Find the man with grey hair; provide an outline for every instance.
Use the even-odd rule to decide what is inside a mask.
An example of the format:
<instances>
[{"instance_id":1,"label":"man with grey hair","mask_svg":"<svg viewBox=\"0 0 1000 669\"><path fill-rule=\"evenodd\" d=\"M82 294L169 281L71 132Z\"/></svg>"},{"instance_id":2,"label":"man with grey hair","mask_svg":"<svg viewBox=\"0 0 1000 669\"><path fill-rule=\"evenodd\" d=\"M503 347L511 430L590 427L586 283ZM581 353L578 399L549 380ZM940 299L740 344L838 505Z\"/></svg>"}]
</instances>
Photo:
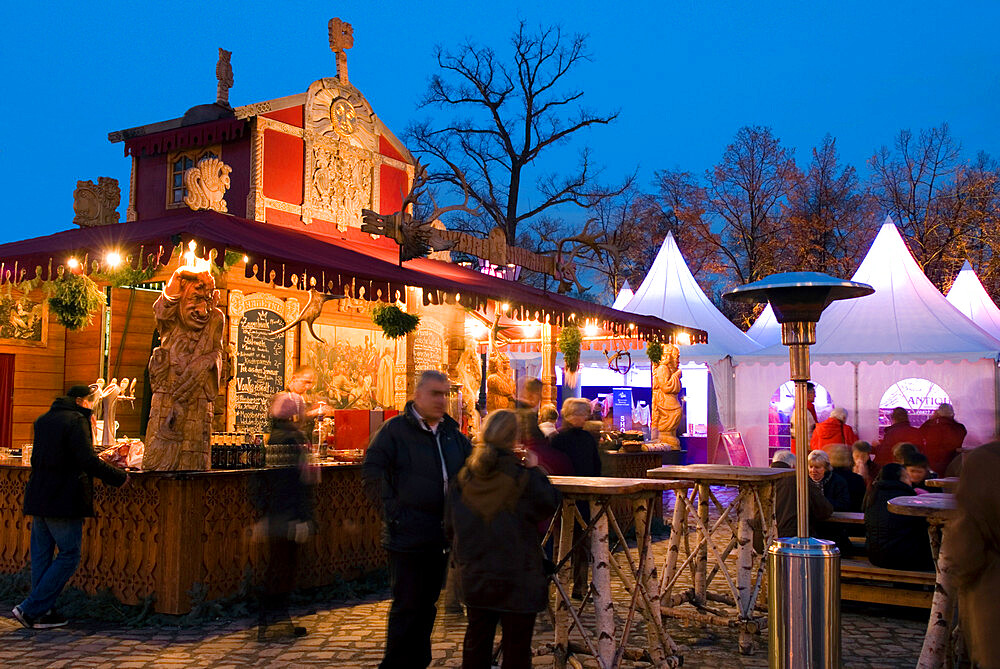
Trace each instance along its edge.
<instances>
[{"instance_id":1,"label":"man with grey hair","mask_svg":"<svg viewBox=\"0 0 1000 669\"><path fill-rule=\"evenodd\" d=\"M400 414L385 422L372 439L363 464L362 472L366 493L383 513L383 546L388 552L393 601L389 613L385 652L380 668L387 669L398 667L427 667L432 660L430 640L436 614L436 603L443 583L447 562L447 544L443 527L444 505L449 483L459 472L471 451L471 443L460 431L458 423L446 413L450 385L447 375L437 371L423 371L418 379L413 397Z\"/></svg>"},{"instance_id":2,"label":"man with grey hair","mask_svg":"<svg viewBox=\"0 0 1000 669\"><path fill-rule=\"evenodd\" d=\"M954 407L948 403L941 403L930 418L920 426L919 431L922 438L924 447L922 451L927 458L931 470L939 474L943 474L960 449L967 433L965 426L954 419Z\"/></svg>"},{"instance_id":3,"label":"man with grey hair","mask_svg":"<svg viewBox=\"0 0 1000 669\"><path fill-rule=\"evenodd\" d=\"M858 440L856 433L847 422L847 410L842 407L835 407L827 419L817 424L810 439L810 451L823 450L831 444L839 444L850 445Z\"/></svg>"},{"instance_id":4,"label":"man with grey hair","mask_svg":"<svg viewBox=\"0 0 1000 669\"><path fill-rule=\"evenodd\" d=\"M797 512L796 479L791 476L778 481L775 487L775 517L779 537L792 537L796 535L797 529ZM828 519L833 511L833 506L826 498L819 484L810 479L808 483L808 498L810 521L811 528L818 521ZM785 469L794 469L796 465L796 456L789 451L777 451L772 458L770 468ZM759 547L763 548L761 540Z\"/></svg>"}]
</instances>

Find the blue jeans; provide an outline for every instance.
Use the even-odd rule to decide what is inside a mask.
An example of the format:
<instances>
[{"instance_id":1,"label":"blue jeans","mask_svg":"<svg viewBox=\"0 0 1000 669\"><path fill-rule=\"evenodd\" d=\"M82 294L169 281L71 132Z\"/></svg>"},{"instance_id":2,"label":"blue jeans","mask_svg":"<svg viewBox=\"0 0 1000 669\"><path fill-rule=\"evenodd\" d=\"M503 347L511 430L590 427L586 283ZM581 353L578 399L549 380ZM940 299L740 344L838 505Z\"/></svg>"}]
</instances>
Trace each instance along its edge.
<instances>
[{"instance_id":1,"label":"blue jeans","mask_svg":"<svg viewBox=\"0 0 1000 669\"><path fill-rule=\"evenodd\" d=\"M81 557L82 519L33 516L31 535L31 567L32 589L29 595L20 605L21 611L30 618L38 618L52 609L57 598L78 567ZM52 559L57 547L59 553Z\"/></svg>"}]
</instances>

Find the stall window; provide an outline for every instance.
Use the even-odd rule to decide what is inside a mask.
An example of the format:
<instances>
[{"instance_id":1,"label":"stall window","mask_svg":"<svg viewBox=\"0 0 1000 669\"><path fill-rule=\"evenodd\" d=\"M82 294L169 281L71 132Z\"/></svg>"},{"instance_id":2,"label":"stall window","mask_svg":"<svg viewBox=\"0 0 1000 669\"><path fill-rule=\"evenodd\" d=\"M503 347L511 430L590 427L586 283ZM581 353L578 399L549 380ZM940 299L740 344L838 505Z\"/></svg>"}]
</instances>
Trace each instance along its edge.
<instances>
[{"instance_id":1,"label":"stall window","mask_svg":"<svg viewBox=\"0 0 1000 669\"><path fill-rule=\"evenodd\" d=\"M774 453L781 450L791 450L791 419L794 409L794 384L791 380L779 386L773 393L770 400L768 424L768 462L772 458ZM825 420L835 406L831 396L825 387L815 382L816 395L814 406L819 421Z\"/></svg>"},{"instance_id":2,"label":"stall window","mask_svg":"<svg viewBox=\"0 0 1000 669\"><path fill-rule=\"evenodd\" d=\"M219 157L221 150L221 146L197 149L186 151L175 152L168 155L168 172L167 205L169 209L183 206L183 201L187 194L187 190L184 184L184 173L202 159L210 157Z\"/></svg>"},{"instance_id":3,"label":"stall window","mask_svg":"<svg viewBox=\"0 0 1000 669\"><path fill-rule=\"evenodd\" d=\"M891 415L894 408L899 407L905 408L909 414L911 426L918 427L924 423L933 413L941 403L952 403L949 395L938 385L928 380L914 377L901 380L891 385L884 393L879 403L878 432L878 438L883 439L885 428L892 424Z\"/></svg>"}]
</instances>

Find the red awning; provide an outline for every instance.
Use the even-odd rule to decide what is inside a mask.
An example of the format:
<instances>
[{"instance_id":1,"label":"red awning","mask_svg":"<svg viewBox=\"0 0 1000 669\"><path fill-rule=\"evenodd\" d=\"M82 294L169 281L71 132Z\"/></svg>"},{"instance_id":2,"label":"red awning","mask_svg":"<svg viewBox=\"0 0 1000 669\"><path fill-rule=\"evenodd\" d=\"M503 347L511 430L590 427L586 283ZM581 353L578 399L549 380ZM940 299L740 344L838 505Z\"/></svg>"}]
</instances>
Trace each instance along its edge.
<instances>
[{"instance_id":1,"label":"red awning","mask_svg":"<svg viewBox=\"0 0 1000 669\"><path fill-rule=\"evenodd\" d=\"M39 270L42 279L53 279L71 256L86 265L88 273L102 268L107 252L116 251L135 267L147 267L150 263L167 264L176 245L196 241L198 256L207 257L214 250L217 264L222 265L226 249L247 254L246 277L288 288L321 290L330 293L342 293L371 300L404 300L406 286L423 288L424 304L461 304L469 308L484 309L489 299L510 305L506 315L521 320L550 321L560 326L572 318L589 320L605 330L647 338L670 339L679 332L688 332L694 344L707 340L704 331L671 324L654 317L632 314L494 277L450 263L427 259L410 260L401 267L393 261L395 251L309 234L305 232L209 211L196 211L145 221L75 229L37 238L0 245L0 282L34 278Z\"/></svg>"}]
</instances>

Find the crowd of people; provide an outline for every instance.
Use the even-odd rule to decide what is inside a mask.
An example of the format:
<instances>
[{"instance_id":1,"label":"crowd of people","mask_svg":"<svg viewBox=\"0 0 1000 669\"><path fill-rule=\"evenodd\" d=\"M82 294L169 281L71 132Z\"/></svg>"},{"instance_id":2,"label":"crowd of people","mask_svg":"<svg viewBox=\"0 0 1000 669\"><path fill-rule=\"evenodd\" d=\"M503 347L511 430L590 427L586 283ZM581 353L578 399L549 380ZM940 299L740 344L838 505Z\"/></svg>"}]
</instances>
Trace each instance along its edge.
<instances>
[{"instance_id":1,"label":"crowd of people","mask_svg":"<svg viewBox=\"0 0 1000 669\"><path fill-rule=\"evenodd\" d=\"M383 544L389 555L392 596L382 668L427 666L431 660L431 634L447 569L453 569L467 621L463 647L463 667L489 669L494 663L493 639L500 625L503 668L531 667L531 641L536 615L545 608L552 547L542 547L542 538L560 503L560 495L547 477L561 475L600 476L601 468L597 439L587 427L592 405L585 399L566 399L560 415L552 405L540 406L542 384L535 379L525 383L514 409L495 409L486 418L474 445L460 432L458 424L445 413L450 382L443 373L428 371L420 375L413 398L399 415L387 421L372 439L362 468L367 493L384 513ZM584 541L572 556L574 581L573 597L583 598L587 589L590 557ZM586 520L589 510L585 506L579 509Z\"/></svg>"},{"instance_id":2,"label":"crowd of people","mask_svg":"<svg viewBox=\"0 0 1000 669\"><path fill-rule=\"evenodd\" d=\"M549 475L601 476L601 464L589 400L568 398L559 413L553 405L541 405L541 381L526 382L514 409L496 409L485 418L474 446L446 412L451 384L444 373L429 371L420 374L412 399L372 437L362 468L365 491L383 513L383 545L388 554L392 596L382 668L426 666L431 662L431 636L446 572L452 568L467 619L462 667L487 669L495 664L493 640L499 625L504 668L530 667L535 616L546 607L553 546L540 542L562 500ZM922 494L930 477L961 473L953 554L964 627L974 657L985 668L1000 652L989 621L1000 593L1000 523L994 481L1000 473L1000 443L986 444L965 455L960 451L966 432L946 403L922 427L912 427L905 409L897 409L881 443L841 442L856 437L840 408L814 427L807 456L810 527L815 536L834 540L848 556L853 546L839 525L829 522L835 511L864 512L868 558L874 565L903 570L933 570L925 520L890 513L888 503L892 498ZM117 487L127 482L127 474L97 458L92 447L90 388L75 385L36 421L31 475L25 493L24 512L32 517L30 595L13 609L13 616L25 627L42 628L66 625L54 603L79 564L83 518L93 515L92 476ZM271 557L258 583L261 639L275 622L290 624L286 603L294 582L297 548L312 532L305 424L324 409L309 406L303 396L315 381L315 371L304 366L293 373L287 390L272 400L267 472L253 480L250 493L260 516L252 535ZM783 478L776 488L775 513L779 537L796 534L796 480ZM572 554L574 599L586 598L590 557L584 541ZM774 454L772 468L795 468L796 456L787 450ZM291 625L291 635L305 635L306 629ZM590 510L583 504L579 510L586 522Z\"/></svg>"},{"instance_id":3,"label":"crowd of people","mask_svg":"<svg viewBox=\"0 0 1000 669\"><path fill-rule=\"evenodd\" d=\"M966 428L955 420L953 406L941 403L930 419L918 428L911 425L907 410L898 406L892 413L892 424L886 429L883 439L875 445L857 439L854 430L847 423L847 410L836 407L827 419L813 425L807 464L811 489L809 503L811 535L836 542L843 555L850 556L854 548L843 525L829 521L834 511L864 513L866 546L869 559L876 566L908 570L933 570L926 522L922 519L890 513L887 502L896 497L926 494L928 479L958 473L962 462L961 447L966 434ZM791 496L791 501L780 500L777 505L779 532L788 531L794 535L795 523L794 485L778 490L778 497ZM784 450L775 455L771 467L794 467L795 455Z\"/></svg>"}]
</instances>

